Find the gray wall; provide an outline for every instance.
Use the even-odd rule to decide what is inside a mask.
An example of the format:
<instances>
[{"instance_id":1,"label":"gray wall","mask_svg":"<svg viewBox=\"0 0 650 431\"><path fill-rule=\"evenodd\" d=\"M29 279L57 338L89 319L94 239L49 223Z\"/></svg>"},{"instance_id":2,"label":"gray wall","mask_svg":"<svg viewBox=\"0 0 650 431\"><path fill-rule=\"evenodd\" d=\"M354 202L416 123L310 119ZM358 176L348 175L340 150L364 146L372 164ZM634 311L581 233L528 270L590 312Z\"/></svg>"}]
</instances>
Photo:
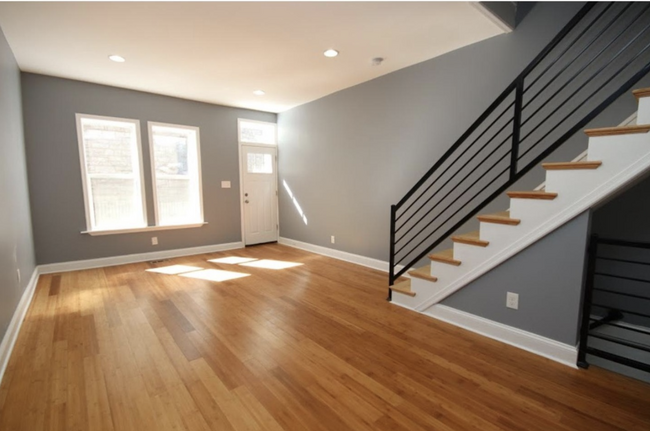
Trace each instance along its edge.
<instances>
[{"instance_id":1,"label":"gray wall","mask_svg":"<svg viewBox=\"0 0 650 431\"><path fill-rule=\"evenodd\" d=\"M0 29L0 203L0 266L0 341L4 337L9 323L20 299L33 273L35 266L25 158L20 87L21 83L19 69L3 34ZM17 268L21 274L21 283L17 279Z\"/></svg>"},{"instance_id":2,"label":"gray wall","mask_svg":"<svg viewBox=\"0 0 650 431\"><path fill-rule=\"evenodd\" d=\"M468 285L443 301L442 304L507 325L515 327L571 345L576 345L578 337L582 283L585 264L585 253L589 232L589 212L585 212ZM506 292L519 293L519 310L506 308Z\"/></svg>"},{"instance_id":3,"label":"gray wall","mask_svg":"<svg viewBox=\"0 0 650 431\"><path fill-rule=\"evenodd\" d=\"M38 264L62 262L241 241L238 163L237 118L276 122L275 114L214 105L106 86L27 73L22 73L25 134L36 256ZM149 225L154 225L154 217L147 130L147 120L200 127L204 217L208 225L198 228L100 236L81 235L86 228L75 119L75 113L80 113L137 119L141 121L144 175ZM220 189L221 180L231 180L232 189ZM151 236L158 237L159 245L151 246Z\"/></svg>"},{"instance_id":4,"label":"gray wall","mask_svg":"<svg viewBox=\"0 0 650 431\"><path fill-rule=\"evenodd\" d=\"M388 261L389 210L441 156L537 54L581 7L581 3L538 3L511 34L501 35L347 89L279 114L280 232L283 237ZM636 110L636 101L631 94L624 95L587 127L617 125ZM586 148L587 138L579 132L546 161L570 161ZM512 187L522 190L532 189L544 181L544 172L540 165ZM307 226L302 220L282 184L285 180L309 221ZM482 211L487 213L508 208L508 199L503 195ZM459 231L477 230L478 222L474 219ZM336 235L336 244L330 244L330 235ZM649 78L638 85L650 85ZM447 240L439 249L451 246Z\"/></svg>"}]
</instances>

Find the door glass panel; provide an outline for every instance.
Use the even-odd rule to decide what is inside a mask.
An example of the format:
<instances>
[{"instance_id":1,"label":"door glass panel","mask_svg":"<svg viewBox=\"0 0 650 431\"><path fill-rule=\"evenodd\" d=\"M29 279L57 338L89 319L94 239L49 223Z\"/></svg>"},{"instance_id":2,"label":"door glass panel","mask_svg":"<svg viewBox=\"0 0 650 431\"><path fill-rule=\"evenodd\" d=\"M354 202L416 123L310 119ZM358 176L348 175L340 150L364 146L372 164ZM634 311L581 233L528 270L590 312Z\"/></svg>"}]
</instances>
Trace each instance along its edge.
<instances>
[{"instance_id":1,"label":"door glass panel","mask_svg":"<svg viewBox=\"0 0 650 431\"><path fill-rule=\"evenodd\" d=\"M270 154L258 153L247 153L247 173L266 174L272 174L273 170L272 155Z\"/></svg>"}]
</instances>

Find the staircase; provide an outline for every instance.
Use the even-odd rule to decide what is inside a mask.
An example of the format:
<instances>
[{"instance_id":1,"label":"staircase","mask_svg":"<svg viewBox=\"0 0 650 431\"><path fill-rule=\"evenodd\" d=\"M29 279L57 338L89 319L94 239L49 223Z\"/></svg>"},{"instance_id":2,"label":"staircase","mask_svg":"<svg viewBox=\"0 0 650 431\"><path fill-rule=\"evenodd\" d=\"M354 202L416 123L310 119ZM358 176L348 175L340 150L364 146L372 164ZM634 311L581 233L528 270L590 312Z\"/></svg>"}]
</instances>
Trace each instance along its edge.
<instances>
[{"instance_id":1,"label":"staircase","mask_svg":"<svg viewBox=\"0 0 650 431\"><path fill-rule=\"evenodd\" d=\"M633 126L586 130L589 148L586 160L561 163L542 163L556 150L574 137L602 112L650 71L650 3L618 2L586 3L581 10L405 195L397 204L391 206L391 219L389 265L389 300L414 310L424 311L586 210L593 207L643 174L650 166L650 90L644 89L633 92L639 101L637 126ZM545 189L532 191L515 191L512 187L532 169L541 165L546 171ZM481 215L485 207L506 192L510 200L510 210ZM459 235L458 231L473 218L478 218L480 230ZM453 248L432 254L448 238L453 242ZM412 279L403 280L407 270ZM425 260L431 263L417 269Z\"/></svg>"},{"instance_id":2,"label":"staircase","mask_svg":"<svg viewBox=\"0 0 650 431\"><path fill-rule=\"evenodd\" d=\"M542 163L546 173L545 191L508 191L510 210L492 214L478 215L480 227L478 231L452 237L453 248L429 255L430 264L408 272L411 277L392 286L394 303L423 312L475 279L585 211L595 206L650 171L650 88L632 91L639 101L637 119L638 125L585 130L588 140L587 160L578 162Z\"/></svg>"}]
</instances>

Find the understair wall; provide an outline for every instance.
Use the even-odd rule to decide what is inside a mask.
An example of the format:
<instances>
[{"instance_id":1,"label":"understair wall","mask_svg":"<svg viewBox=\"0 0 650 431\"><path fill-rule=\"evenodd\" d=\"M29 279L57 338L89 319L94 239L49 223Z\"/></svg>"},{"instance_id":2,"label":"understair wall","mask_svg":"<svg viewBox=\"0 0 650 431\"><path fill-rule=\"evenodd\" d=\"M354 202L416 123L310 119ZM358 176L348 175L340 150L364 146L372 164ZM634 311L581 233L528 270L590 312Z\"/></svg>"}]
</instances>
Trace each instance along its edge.
<instances>
[{"instance_id":1,"label":"understair wall","mask_svg":"<svg viewBox=\"0 0 650 431\"><path fill-rule=\"evenodd\" d=\"M589 235L590 212L585 212L513 257L472 282L440 303L444 305L573 346L577 343L578 335L582 281L585 263L585 252ZM506 292L519 293L519 310L506 308Z\"/></svg>"}]
</instances>

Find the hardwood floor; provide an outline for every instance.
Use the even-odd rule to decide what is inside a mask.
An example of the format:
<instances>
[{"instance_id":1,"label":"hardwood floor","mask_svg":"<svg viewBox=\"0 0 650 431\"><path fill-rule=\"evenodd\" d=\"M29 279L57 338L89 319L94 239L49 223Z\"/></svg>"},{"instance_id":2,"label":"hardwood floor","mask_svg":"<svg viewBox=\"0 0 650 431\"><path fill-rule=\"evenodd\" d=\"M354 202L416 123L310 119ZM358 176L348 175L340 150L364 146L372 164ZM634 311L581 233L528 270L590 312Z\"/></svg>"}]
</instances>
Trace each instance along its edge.
<instances>
[{"instance_id":1,"label":"hardwood floor","mask_svg":"<svg viewBox=\"0 0 650 431\"><path fill-rule=\"evenodd\" d=\"M174 259L153 264L144 263L42 276L0 389L0 430L139 430L590 430L650 430L650 386L591 366L588 371L575 370L385 302L386 274L280 245L264 245L246 249ZM178 264L245 273L251 276L219 282L148 272L144 270ZM232 255L295 262L303 265L280 270L211 263L205 260Z\"/></svg>"}]
</instances>

